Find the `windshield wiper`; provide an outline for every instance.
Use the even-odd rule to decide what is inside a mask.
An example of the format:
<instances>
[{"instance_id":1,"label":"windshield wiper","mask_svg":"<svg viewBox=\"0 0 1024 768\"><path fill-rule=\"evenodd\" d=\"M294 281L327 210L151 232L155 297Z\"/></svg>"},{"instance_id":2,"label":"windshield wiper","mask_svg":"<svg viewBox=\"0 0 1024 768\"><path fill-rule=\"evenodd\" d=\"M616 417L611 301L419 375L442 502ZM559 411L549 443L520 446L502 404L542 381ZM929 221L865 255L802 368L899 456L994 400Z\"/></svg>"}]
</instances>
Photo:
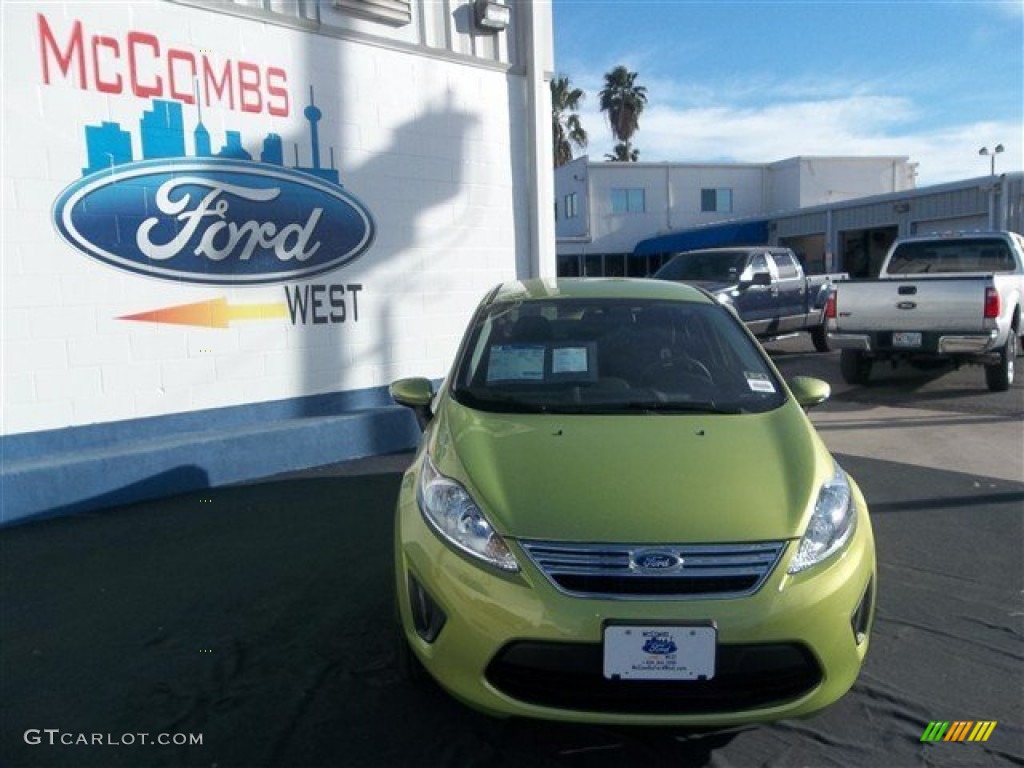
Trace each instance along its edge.
<instances>
[{"instance_id":1,"label":"windshield wiper","mask_svg":"<svg viewBox=\"0 0 1024 768\"><path fill-rule=\"evenodd\" d=\"M548 406L523 400L512 395L499 392L489 392L482 394L474 390L463 388L458 388L453 391L456 399L466 405L494 412L521 413L545 413L550 410Z\"/></svg>"},{"instance_id":2,"label":"windshield wiper","mask_svg":"<svg viewBox=\"0 0 1024 768\"><path fill-rule=\"evenodd\" d=\"M594 413L614 413L619 412L626 413L665 414L694 413L721 414L739 414L746 411L741 407L720 405L712 401L676 401L642 400L608 404L598 404L588 407L587 412Z\"/></svg>"}]
</instances>

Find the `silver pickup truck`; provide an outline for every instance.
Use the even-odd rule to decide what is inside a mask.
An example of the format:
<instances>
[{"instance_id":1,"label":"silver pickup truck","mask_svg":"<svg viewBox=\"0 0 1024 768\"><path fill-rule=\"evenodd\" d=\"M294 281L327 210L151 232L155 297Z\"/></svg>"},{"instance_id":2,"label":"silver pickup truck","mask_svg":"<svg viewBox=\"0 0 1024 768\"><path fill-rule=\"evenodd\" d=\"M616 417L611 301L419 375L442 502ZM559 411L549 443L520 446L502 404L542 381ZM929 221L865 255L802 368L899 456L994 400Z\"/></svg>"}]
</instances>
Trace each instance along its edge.
<instances>
[{"instance_id":1,"label":"silver pickup truck","mask_svg":"<svg viewBox=\"0 0 1024 768\"><path fill-rule=\"evenodd\" d=\"M1006 231L917 236L897 240L888 251L878 278L837 282L826 306L826 327L830 345L841 350L841 373L846 383L867 385L874 361L908 362L923 368L942 361L985 365L987 387L993 391L1006 391L1012 383L1022 330L1021 308L1024 291L1024 236Z\"/></svg>"}]
</instances>

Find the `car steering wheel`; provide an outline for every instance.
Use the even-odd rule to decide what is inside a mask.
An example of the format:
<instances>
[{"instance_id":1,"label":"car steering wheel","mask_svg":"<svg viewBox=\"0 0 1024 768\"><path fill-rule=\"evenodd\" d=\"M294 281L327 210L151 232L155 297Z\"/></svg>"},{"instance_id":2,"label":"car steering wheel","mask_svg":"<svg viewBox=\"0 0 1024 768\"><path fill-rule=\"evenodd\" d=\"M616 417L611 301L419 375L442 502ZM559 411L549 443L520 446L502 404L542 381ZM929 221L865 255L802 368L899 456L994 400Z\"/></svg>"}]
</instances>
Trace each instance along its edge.
<instances>
[{"instance_id":1,"label":"car steering wheel","mask_svg":"<svg viewBox=\"0 0 1024 768\"><path fill-rule=\"evenodd\" d=\"M705 380L709 384L714 384L714 379L710 371L702 362L684 354L656 361L645 368L640 376L640 383L646 384L667 371L677 371L682 374Z\"/></svg>"}]
</instances>

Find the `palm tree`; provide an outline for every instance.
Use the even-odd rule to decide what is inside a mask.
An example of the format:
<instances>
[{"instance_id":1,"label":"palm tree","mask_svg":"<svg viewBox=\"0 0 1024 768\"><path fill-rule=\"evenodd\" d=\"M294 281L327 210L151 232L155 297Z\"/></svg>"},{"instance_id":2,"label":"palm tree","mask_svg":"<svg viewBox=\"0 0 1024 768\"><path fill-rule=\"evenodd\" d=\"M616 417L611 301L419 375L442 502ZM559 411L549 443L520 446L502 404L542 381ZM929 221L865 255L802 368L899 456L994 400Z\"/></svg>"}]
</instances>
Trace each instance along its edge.
<instances>
[{"instance_id":1,"label":"palm tree","mask_svg":"<svg viewBox=\"0 0 1024 768\"><path fill-rule=\"evenodd\" d=\"M619 65L605 75L605 86L599 93L601 111L606 113L613 136L624 145L623 151L615 150L617 156L621 154L626 161L636 161L630 143L632 137L639 128L639 117L647 102L646 87L636 85L637 73L628 71L625 66Z\"/></svg>"},{"instance_id":2,"label":"palm tree","mask_svg":"<svg viewBox=\"0 0 1024 768\"><path fill-rule=\"evenodd\" d=\"M604 155L606 160L616 162L637 162L639 158L639 150L631 147L625 143L621 142L616 144L612 153Z\"/></svg>"},{"instance_id":3,"label":"palm tree","mask_svg":"<svg viewBox=\"0 0 1024 768\"><path fill-rule=\"evenodd\" d=\"M552 120L554 159L555 168L561 166L573 160L573 145L581 149L587 146L588 138L577 114L579 103L586 97L582 89L572 87L569 76L560 75L551 80Z\"/></svg>"}]
</instances>

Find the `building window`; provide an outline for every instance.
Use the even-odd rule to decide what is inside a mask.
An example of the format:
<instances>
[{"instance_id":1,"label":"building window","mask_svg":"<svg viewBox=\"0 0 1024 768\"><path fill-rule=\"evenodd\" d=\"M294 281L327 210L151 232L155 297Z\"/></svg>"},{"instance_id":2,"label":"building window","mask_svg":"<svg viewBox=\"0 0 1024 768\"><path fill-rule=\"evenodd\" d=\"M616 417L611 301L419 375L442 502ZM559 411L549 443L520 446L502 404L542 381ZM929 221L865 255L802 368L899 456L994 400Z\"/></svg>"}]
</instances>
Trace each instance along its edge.
<instances>
[{"instance_id":1,"label":"building window","mask_svg":"<svg viewBox=\"0 0 1024 768\"><path fill-rule=\"evenodd\" d=\"M716 189L701 189L701 212L732 212L733 208L732 195L732 190L728 188L720 188Z\"/></svg>"},{"instance_id":2,"label":"building window","mask_svg":"<svg viewBox=\"0 0 1024 768\"><path fill-rule=\"evenodd\" d=\"M228 4L257 11L314 22L320 21L318 0L227 0ZM209 0L176 0L185 4L204 5L208 7L223 6L225 2L213 2Z\"/></svg>"},{"instance_id":3,"label":"building window","mask_svg":"<svg viewBox=\"0 0 1024 768\"><path fill-rule=\"evenodd\" d=\"M566 219L578 217L578 197L577 193L571 193L565 196L564 207L564 214Z\"/></svg>"},{"instance_id":4,"label":"building window","mask_svg":"<svg viewBox=\"0 0 1024 768\"><path fill-rule=\"evenodd\" d=\"M322 21L320 12L321 0L175 0L181 3L215 8L226 4L255 11L257 15L263 13L318 24ZM325 8L329 6L340 12L350 15L369 19L397 27L409 24L412 18L411 0L322 0Z\"/></svg>"},{"instance_id":5,"label":"building window","mask_svg":"<svg viewBox=\"0 0 1024 768\"><path fill-rule=\"evenodd\" d=\"M628 189L612 189L611 193L612 213L641 213L645 211L645 190L642 188L630 188Z\"/></svg>"}]
</instances>

